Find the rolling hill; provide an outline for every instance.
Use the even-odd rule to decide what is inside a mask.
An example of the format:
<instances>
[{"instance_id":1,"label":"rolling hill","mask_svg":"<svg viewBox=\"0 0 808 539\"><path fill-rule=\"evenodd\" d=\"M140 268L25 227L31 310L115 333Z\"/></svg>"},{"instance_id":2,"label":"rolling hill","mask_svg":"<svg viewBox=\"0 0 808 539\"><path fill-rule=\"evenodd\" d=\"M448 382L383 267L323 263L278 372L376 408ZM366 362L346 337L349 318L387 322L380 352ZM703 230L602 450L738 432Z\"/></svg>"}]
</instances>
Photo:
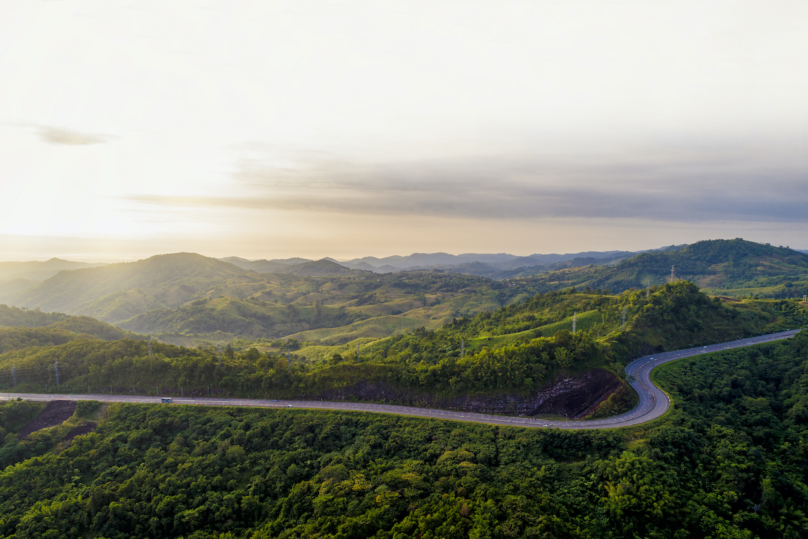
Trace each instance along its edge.
<instances>
[{"instance_id":1,"label":"rolling hill","mask_svg":"<svg viewBox=\"0 0 808 539\"><path fill-rule=\"evenodd\" d=\"M661 284L669 281L673 266L676 278L694 282L707 293L734 296L754 296L778 298L798 297L808 292L808 255L785 247L778 247L735 239L701 241L677 250L640 254L613 266L588 266L557 271L533 277L551 289L558 289L572 286L619 291Z\"/></svg>"},{"instance_id":2,"label":"rolling hill","mask_svg":"<svg viewBox=\"0 0 808 539\"><path fill-rule=\"evenodd\" d=\"M129 318L135 314L156 308L177 307L207 289L214 283L234 278L247 277L251 273L231 264L191 253L178 254L160 255L136 262L113 264L101 267L62 272L50 278L34 288L25 292L15 301L17 305L49 311L58 311L73 314L86 314L105 321L114 322Z\"/></svg>"},{"instance_id":3,"label":"rolling hill","mask_svg":"<svg viewBox=\"0 0 808 539\"><path fill-rule=\"evenodd\" d=\"M136 316L128 320L118 323L119 327L139 333L162 333L204 335L212 337L224 338L234 335L250 338L276 339L295 333L312 329L345 326L361 318L362 314L316 304L312 306L280 305L255 299L244 300L228 297L213 299L201 299L193 301L175 310L156 309Z\"/></svg>"}]
</instances>

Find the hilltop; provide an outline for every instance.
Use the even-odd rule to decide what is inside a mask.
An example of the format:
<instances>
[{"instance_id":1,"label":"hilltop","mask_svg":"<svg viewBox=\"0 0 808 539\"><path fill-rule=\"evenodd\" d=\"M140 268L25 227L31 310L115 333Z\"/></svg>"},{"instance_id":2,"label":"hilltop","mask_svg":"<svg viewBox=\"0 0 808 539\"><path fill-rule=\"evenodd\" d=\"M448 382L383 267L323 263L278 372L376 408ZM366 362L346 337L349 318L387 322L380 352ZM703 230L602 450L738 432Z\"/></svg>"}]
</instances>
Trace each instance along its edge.
<instances>
[{"instance_id":1,"label":"hilltop","mask_svg":"<svg viewBox=\"0 0 808 539\"><path fill-rule=\"evenodd\" d=\"M808 254L784 247L778 247L737 239L700 241L677 250L640 254L610 267L588 266L557 271L534 277L548 288L555 289L573 286L620 291L662 284L670 280L671 268L675 269L676 278L694 282L705 291L714 294L735 296L788 297L799 297L808 292Z\"/></svg>"},{"instance_id":2,"label":"hilltop","mask_svg":"<svg viewBox=\"0 0 808 539\"><path fill-rule=\"evenodd\" d=\"M61 272L21 295L13 301L17 305L49 311L59 311L74 314L86 314L106 321L115 322L152 309L178 306L209 287L214 283L229 279L247 276L250 272L233 265L193 253L178 253L153 257L135 262L113 264L101 267Z\"/></svg>"},{"instance_id":3,"label":"hilltop","mask_svg":"<svg viewBox=\"0 0 808 539\"><path fill-rule=\"evenodd\" d=\"M137 335L86 316L72 316L61 313L45 313L38 311L0 305L0 353L36 347L60 345L80 338L112 341L127 338L137 338Z\"/></svg>"}]
</instances>

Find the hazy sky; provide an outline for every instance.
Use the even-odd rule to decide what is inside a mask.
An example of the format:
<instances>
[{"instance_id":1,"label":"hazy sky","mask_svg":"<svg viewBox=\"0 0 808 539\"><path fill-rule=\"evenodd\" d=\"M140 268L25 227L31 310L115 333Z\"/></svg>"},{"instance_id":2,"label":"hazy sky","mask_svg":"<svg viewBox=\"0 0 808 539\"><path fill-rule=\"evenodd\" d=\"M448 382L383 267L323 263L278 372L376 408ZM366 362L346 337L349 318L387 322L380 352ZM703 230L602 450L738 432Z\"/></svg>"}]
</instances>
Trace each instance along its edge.
<instances>
[{"instance_id":1,"label":"hazy sky","mask_svg":"<svg viewBox=\"0 0 808 539\"><path fill-rule=\"evenodd\" d=\"M792 1L577 1L274 1L0 0L0 259L60 257L91 259L141 257L163 252L186 251L257 258L384 255L434 251L535 253L648 248L720 237L738 237L808 249L808 1Z\"/></svg>"}]
</instances>

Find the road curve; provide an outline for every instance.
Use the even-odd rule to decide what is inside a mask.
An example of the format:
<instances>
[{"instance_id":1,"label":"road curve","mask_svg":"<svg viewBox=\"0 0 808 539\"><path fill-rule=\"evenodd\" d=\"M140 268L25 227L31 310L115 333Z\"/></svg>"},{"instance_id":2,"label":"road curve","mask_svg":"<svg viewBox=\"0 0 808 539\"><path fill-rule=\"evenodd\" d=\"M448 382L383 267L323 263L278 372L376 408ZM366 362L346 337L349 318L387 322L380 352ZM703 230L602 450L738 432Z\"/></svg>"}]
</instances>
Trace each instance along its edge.
<instances>
[{"instance_id":1,"label":"road curve","mask_svg":"<svg viewBox=\"0 0 808 539\"><path fill-rule=\"evenodd\" d=\"M557 428L571 430L603 429L637 425L648 422L663 415L670 407L669 397L650 381L650 373L657 366L677 359L791 338L801 330L791 330L778 333L706 346L645 356L630 363L625 369L631 385L637 392L640 398L639 405L629 412L611 418L587 421L556 421L519 417L513 417L402 406L358 403L311 401L205 398L172 398L174 404L213 406L233 406L263 408L298 408L373 412L511 426L538 428ZM103 402L160 403L160 397L92 394L71 395L59 394L34 394L0 393L0 398L21 398L34 401L65 400L95 400Z\"/></svg>"}]
</instances>

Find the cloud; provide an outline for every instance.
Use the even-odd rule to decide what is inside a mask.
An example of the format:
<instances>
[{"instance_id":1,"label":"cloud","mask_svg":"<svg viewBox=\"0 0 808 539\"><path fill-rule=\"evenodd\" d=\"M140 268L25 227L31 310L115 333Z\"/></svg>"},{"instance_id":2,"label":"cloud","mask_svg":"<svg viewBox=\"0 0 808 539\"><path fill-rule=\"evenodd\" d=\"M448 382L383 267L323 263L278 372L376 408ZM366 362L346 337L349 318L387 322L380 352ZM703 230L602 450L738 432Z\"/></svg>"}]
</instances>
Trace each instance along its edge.
<instances>
[{"instance_id":1,"label":"cloud","mask_svg":"<svg viewBox=\"0 0 808 539\"><path fill-rule=\"evenodd\" d=\"M633 154L632 158L533 156L515 158L493 157L458 160L363 164L334 159L311 158L305 162L272 163L259 159L241 161L233 175L237 185L226 196L166 196L142 194L125 197L134 202L160 206L364 214L428 216L483 219L604 218L683 222L735 221L808 223L804 159L785 159L767 154L756 155L745 152L677 152Z\"/></svg>"},{"instance_id":2,"label":"cloud","mask_svg":"<svg viewBox=\"0 0 808 539\"><path fill-rule=\"evenodd\" d=\"M103 143L109 141L110 137L98 135L82 133L75 131L45 126L39 128L39 133L42 140L47 143L65 145L86 145Z\"/></svg>"}]
</instances>

